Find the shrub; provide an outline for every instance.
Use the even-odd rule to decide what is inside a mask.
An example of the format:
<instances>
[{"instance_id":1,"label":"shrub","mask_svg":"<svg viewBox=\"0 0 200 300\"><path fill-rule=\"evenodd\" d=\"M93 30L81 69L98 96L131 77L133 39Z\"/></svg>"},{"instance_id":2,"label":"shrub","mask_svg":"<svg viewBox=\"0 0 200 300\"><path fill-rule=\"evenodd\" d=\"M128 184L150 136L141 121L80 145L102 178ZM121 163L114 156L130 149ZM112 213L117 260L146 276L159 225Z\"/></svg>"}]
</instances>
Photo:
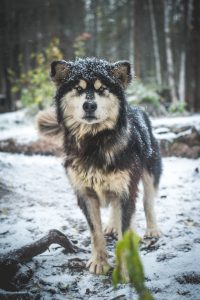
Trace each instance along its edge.
<instances>
[{"instance_id":1,"label":"shrub","mask_svg":"<svg viewBox=\"0 0 200 300\"><path fill-rule=\"evenodd\" d=\"M59 39L53 39L47 48L42 52L35 54L31 54L31 63L34 67L32 69L22 73L17 80L14 72L10 70L9 71L12 84L12 93L18 94L23 107L31 106L35 106L41 109L47 106L51 103L54 90L53 85L50 84L49 75L49 66L52 61L58 59L62 59L63 55L59 49Z\"/></svg>"},{"instance_id":2,"label":"shrub","mask_svg":"<svg viewBox=\"0 0 200 300\"><path fill-rule=\"evenodd\" d=\"M159 106L160 98L159 93L158 95L156 87L147 85L145 85L139 80L135 80L130 86L127 92L130 102L138 104L151 104L154 106Z\"/></svg>"},{"instance_id":3,"label":"shrub","mask_svg":"<svg viewBox=\"0 0 200 300\"><path fill-rule=\"evenodd\" d=\"M184 102L179 102L175 103L172 103L169 107L169 112L172 113L179 113L177 114L181 113L181 115L184 111L185 113L186 107L186 103Z\"/></svg>"}]
</instances>

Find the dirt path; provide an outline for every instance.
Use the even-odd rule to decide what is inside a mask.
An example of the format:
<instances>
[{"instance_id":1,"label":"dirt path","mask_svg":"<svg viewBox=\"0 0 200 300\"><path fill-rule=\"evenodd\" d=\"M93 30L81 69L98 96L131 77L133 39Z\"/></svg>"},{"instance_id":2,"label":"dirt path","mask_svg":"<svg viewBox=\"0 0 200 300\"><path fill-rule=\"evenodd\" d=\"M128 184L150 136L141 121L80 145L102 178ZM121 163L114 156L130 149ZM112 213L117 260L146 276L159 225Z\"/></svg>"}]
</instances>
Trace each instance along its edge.
<instances>
[{"instance_id":1,"label":"dirt path","mask_svg":"<svg viewBox=\"0 0 200 300\"><path fill-rule=\"evenodd\" d=\"M192 160L172 157L164 159L164 172L157 201L158 222L163 232L163 236L157 241L146 241L141 246L140 252L145 267L146 283L157 300L176 300L183 299L200 300L200 295L200 208L200 160ZM0 254L23 245L42 236L50 229L55 228L65 233L78 245L83 248L90 249L89 232L84 217L77 206L76 201L61 164L61 159L43 156L28 156L4 153L0 153ZM110 276L92 276L85 268L85 263L89 257L89 253L74 255L66 255L58 245L53 245L50 250L33 259L32 263L24 265L23 268L28 268L34 266L34 274L30 282L24 285L24 290L32 292L34 296L40 293L42 299L111 299L121 295L118 299L129 299L130 295L135 293L126 285L122 285L114 292ZM138 233L143 236L145 228L141 199L138 199L136 223ZM110 262L114 263L113 256L114 242L109 238L108 243ZM107 216L107 210L102 210L104 224Z\"/></svg>"}]
</instances>

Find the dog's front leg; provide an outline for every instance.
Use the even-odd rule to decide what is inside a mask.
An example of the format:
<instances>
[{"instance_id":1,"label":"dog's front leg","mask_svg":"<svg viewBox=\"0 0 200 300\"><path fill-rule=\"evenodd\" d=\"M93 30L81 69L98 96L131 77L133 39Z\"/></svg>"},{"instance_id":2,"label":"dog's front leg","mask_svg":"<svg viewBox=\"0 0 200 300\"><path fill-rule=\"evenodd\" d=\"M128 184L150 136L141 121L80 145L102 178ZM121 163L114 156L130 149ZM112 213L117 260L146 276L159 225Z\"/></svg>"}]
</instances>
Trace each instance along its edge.
<instances>
[{"instance_id":1,"label":"dog's front leg","mask_svg":"<svg viewBox=\"0 0 200 300\"><path fill-rule=\"evenodd\" d=\"M101 221L100 214L100 209L98 200L94 198L89 198L85 199L85 197L79 196L78 199L78 203L83 212L84 213L90 228L91 236L92 256L90 260L88 261L87 266L88 267L90 272L93 273L98 274L102 274L106 272L109 266L107 262L107 256L105 240L103 234Z\"/></svg>"},{"instance_id":2,"label":"dog's front leg","mask_svg":"<svg viewBox=\"0 0 200 300\"><path fill-rule=\"evenodd\" d=\"M121 229L121 235L122 236L118 235L118 239L120 240L125 232L125 231L130 229L131 225L131 221L134 213L135 211L135 206L136 194L135 192L135 197L130 197L130 195L122 195L121 200L120 198L121 208L120 210L121 214L121 223L120 221ZM125 281L127 282L131 281L130 280L128 273L126 264L124 260L122 260L121 269L121 274Z\"/></svg>"}]
</instances>

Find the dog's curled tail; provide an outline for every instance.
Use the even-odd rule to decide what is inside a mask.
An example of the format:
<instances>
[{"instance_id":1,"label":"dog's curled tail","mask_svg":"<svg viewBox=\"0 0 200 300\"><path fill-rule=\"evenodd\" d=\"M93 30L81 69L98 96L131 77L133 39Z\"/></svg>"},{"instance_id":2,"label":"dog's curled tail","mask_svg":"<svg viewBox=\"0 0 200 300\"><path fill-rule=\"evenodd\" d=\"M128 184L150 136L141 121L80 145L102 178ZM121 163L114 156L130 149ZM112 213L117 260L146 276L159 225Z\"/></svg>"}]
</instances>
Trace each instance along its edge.
<instances>
[{"instance_id":1,"label":"dog's curled tail","mask_svg":"<svg viewBox=\"0 0 200 300\"><path fill-rule=\"evenodd\" d=\"M36 119L38 131L41 136L50 139L55 138L60 140L61 139L63 135L63 131L62 127L57 121L56 112L54 107L52 107L40 112L37 116L37 121Z\"/></svg>"}]
</instances>

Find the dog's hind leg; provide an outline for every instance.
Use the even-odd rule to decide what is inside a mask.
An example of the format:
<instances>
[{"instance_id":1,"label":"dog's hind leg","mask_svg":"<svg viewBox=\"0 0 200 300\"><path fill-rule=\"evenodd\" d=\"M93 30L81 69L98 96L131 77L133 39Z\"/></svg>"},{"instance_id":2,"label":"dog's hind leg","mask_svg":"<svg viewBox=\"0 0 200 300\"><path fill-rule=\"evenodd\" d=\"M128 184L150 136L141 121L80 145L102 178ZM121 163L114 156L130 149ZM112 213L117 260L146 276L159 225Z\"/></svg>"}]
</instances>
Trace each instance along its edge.
<instances>
[{"instance_id":1,"label":"dog's hind leg","mask_svg":"<svg viewBox=\"0 0 200 300\"><path fill-rule=\"evenodd\" d=\"M123 235L126 230L130 229L132 218L134 214L135 210L135 203L136 197L132 198L133 197L124 197L124 199L121 199L121 230Z\"/></svg>"},{"instance_id":2,"label":"dog's hind leg","mask_svg":"<svg viewBox=\"0 0 200 300\"><path fill-rule=\"evenodd\" d=\"M112 235L117 236L118 240L120 240L121 239L123 234L126 230L130 229L132 217L133 217L135 210L135 200L129 197L131 196L128 195L122 195L121 197L117 198L111 202L111 206L108 224L107 225L104 230L105 235Z\"/></svg>"},{"instance_id":3,"label":"dog's hind leg","mask_svg":"<svg viewBox=\"0 0 200 300\"><path fill-rule=\"evenodd\" d=\"M85 199L85 197L79 196L78 199L78 203L83 212L84 213L90 228L91 236L92 256L90 260L88 261L87 266L88 267L90 272L93 273L98 274L102 274L106 272L108 270L109 266L107 262L107 255L105 241L103 234L101 221L100 214L100 209L98 199L93 198L89 198Z\"/></svg>"},{"instance_id":4,"label":"dog's hind leg","mask_svg":"<svg viewBox=\"0 0 200 300\"><path fill-rule=\"evenodd\" d=\"M154 176L148 173L150 172L146 171L146 169L143 173L142 178L144 190L143 202L146 219L147 228L146 231L145 236L148 237L159 237L161 234L160 230L159 230L157 225L154 207L154 200L156 195L157 189L155 186L154 180Z\"/></svg>"},{"instance_id":5,"label":"dog's hind leg","mask_svg":"<svg viewBox=\"0 0 200 300\"><path fill-rule=\"evenodd\" d=\"M113 235L119 238L120 239L122 235L121 228L121 205L119 199L113 199L110 204L110 210L108 223L104 230L104 234L107 235Z\"/></svg>"}]
</instances>

